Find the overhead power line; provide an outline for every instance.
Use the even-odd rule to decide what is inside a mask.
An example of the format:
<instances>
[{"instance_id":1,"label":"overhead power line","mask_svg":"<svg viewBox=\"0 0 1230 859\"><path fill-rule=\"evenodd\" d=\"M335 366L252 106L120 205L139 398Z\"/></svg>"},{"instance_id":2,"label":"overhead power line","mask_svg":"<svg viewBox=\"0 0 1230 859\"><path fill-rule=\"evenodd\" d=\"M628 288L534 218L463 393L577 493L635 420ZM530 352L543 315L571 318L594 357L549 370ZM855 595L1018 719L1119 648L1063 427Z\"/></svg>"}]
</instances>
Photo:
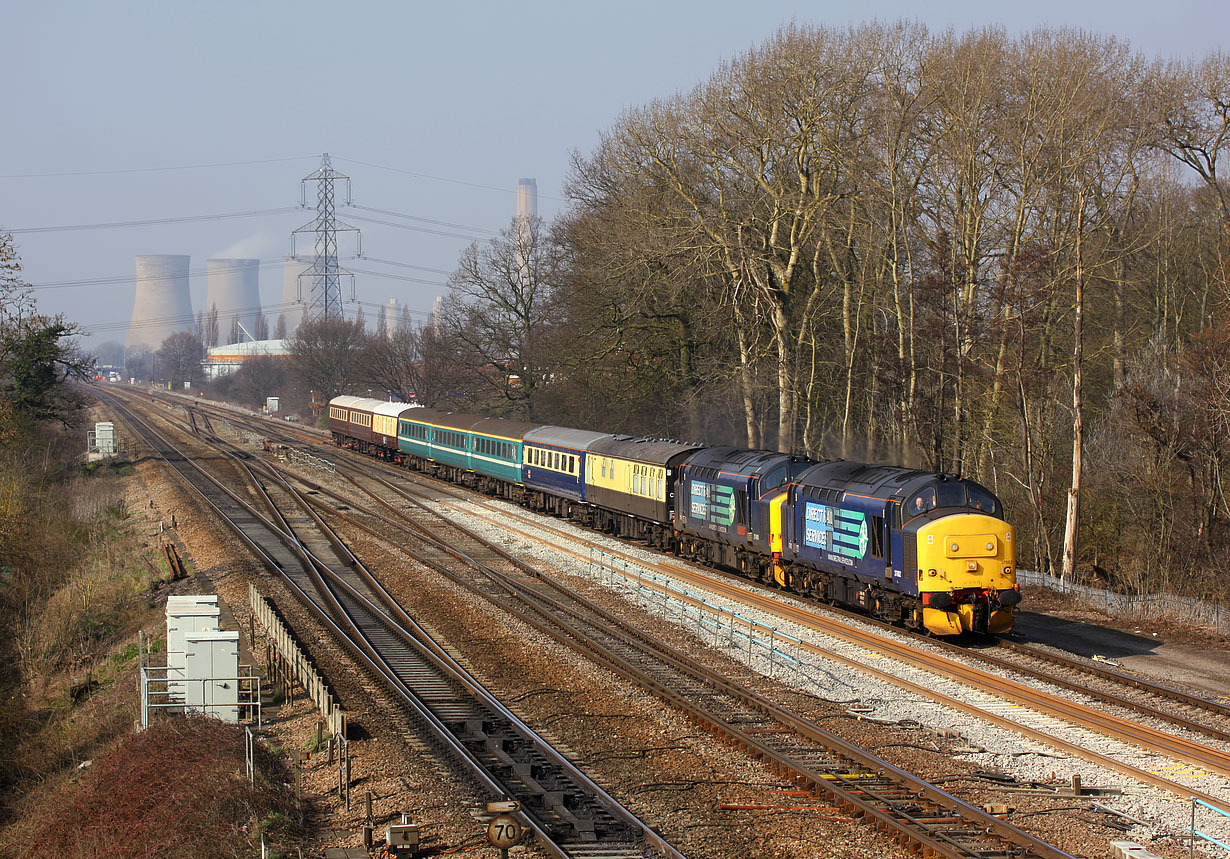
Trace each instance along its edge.
<instances>
[{"instance_id":1,"label":"overhead power line","mask_svg":"<svg viewBox=\"0 0 1230 859\"><path fill-rule=\"evenodd\" d=\"M362 255L358 258L365 261L423 271L445 275L451 275L452 271L394 261Z\"/></svg>"},{"instance_id":2,"label":"overhead power line","mask_svg":"<svg viewBox=\"0 0 1230 859\"><path fill-rule=\"evenodd\" d=\"M384 215L418 221L435 225L467 230L483 233L487 235L497 235L494 231L488 229L441 221L370 207L357 204L350 204L349 208L373 212Z\"/></svg>"},{"instance_id":3,"label":"overhead power line","mask_svg":"<svg viewBox=\"0 0 1230 859\"><path fill-rule=\"evenodd\" d=\"M292 157L200 164L86 171L69 171L19 174L0 174L0 179L38 178L127 174L202 169L277 163L313 159L318 156L296 156Z\"/></svg>"},{"instance_id":4,"label":"overhead power line","mask_svg":"<svg viewBox=\"0 0 1230 859\"><path fill-rule=\"evenodd\" d=\"M198 215L130 221L69 225L8 229L4 231L13 234L23 234L70 231L180 223L286 214L300 210L299 205L280 208L205 215Z\"/></svg>"},{"instance_id":5,"label":"overhead power line","mask_svg":"<svg viewBox=\"0 0 1230 859\"><path fill-rule=\"evenodd\" d=\"M429 280L362 269L352 267L349 271L359 274L364 274L381 278L421 284L442 287L448 286L447 284Z\"/></svg>"},{"instance_id":6,"label":"overhead power line","mask_svg":"<svg viewBox=\"0 0 1230 859\"><path fill-rule=\"evenodd\" d=\"M389 171L418 178L428 179L482 189L510 193L516 192L507 188L486 185L455 179L427 174L354 159L340 157L336 160Z\"/></svg>"},{"instance_id":7,"label":"overhead power line","mask_svg":"<svg viewBox=\"0 0 1230 859\"><path fill-rule=\"evenodd\" d=\"M118 276L32 283L27 286L34 290L69 288L83 286L134 283L140 279L135 274ZM193 269L188 271L188 277L198 277L210 274L235 272L247 270L247 266L219 267L211 269ZM258 268L265 268L283 264L285 258L259 260ZM311 263L301 258L293 258L307 265Z\"/></svg>"},{"instance_id":8,"label":"overhead power line","mask_svg":"<svg viewBox=\"0 0 1230 859\"><path fill-rule=\"evenodd\" d=\"M452 233L411 225L356 215L350 215L351 220L377 224L444 237L450 237L472 242L479 240L475 236Z\"/></svg>"},{"instance_id":9,"label":"overhead power line","mask_svg":"<svg viewBox=\"0 0 1230 859\"><path fill-rule=\"evenodd\" d=\"M399 313L404 309L409 314L413 316L418 316L426 318L430 318L433 314L429 311L423 311L410 309L408 305L400 304L396 307ZM375 309L389 309L390 305L376 302L358 300L351 303L364 307Z\"/></svg>"},{"instance_id":10,"label":"overhead power line","mask_svg":"<svg viewBox=\"0 0 1230 859\"><path fill-rule=\"evenodd\" d=\"M159 327L174 325L195 326L199 312L188 315L179 315L141 320L136 322L124 321L103 322L85 325L85 333L91 334L136 328ZM245 316L259 311L268 319L273 319L276 315L284 310L301 307L300 302L284 302L256 307L246 307L230 309L221 316Z\"/></svg>"}]
</instances>

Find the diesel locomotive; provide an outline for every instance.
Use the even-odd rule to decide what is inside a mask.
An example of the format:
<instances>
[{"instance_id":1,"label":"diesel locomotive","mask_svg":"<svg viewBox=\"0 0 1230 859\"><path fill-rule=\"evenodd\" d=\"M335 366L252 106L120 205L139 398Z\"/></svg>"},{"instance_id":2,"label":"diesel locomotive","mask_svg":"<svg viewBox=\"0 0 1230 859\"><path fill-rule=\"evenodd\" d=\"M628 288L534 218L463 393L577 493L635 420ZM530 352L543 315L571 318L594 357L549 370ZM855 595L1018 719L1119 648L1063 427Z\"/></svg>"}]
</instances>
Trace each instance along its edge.
<instances>
[{"instance_id":1,"label":"diesel locomotive","mask_svg":"<svg viewBox=\"0 0 1230 859\"><path fill-rule=\"evenodd\" d=\"M998 497L976 482L941 473L844 461L819 462L800 455L643 438L461 414L341 395L329 402L329 430L338 444L502 498L692 560L721 567L798 594L859 609L884 620L946 637L967 632L998 634L1010 630L1020 593L1015 581L1015 542Z\"/></svg>"}]
</instances>

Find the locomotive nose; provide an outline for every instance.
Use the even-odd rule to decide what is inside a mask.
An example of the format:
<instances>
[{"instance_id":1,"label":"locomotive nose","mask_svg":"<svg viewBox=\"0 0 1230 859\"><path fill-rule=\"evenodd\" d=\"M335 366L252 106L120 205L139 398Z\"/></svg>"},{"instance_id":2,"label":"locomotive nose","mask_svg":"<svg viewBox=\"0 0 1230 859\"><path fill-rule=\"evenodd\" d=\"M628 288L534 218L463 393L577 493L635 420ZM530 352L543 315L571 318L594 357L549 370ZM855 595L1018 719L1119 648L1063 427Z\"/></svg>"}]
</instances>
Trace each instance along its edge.
<instances>
[{"instance_id":1,"label":"locomotive nose","mask_svg":"<svg viewBox=\"0 0 1230 859\"><path fill-rule=\"evenodd\" d=\"M920 599L924 607L924 624L935 633L948 635L961 632L997 633L1010 629L1012 624L1011 606L1020 600L1015 583L1015 555L1012 528L1002 521L982 514L969 513L943 517L920 528L918 532L919 582Z\"/></svg>"}]
</instances>

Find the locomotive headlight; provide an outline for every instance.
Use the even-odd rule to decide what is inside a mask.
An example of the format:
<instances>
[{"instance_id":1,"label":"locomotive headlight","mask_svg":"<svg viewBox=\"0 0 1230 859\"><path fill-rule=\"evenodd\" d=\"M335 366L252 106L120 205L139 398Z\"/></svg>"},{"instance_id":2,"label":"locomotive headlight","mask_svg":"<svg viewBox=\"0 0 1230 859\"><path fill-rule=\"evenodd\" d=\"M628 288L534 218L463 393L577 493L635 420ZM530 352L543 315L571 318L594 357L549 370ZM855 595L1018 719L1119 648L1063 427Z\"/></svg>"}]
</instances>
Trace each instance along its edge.
<instances>
[{"instance_id":1,"label":"locomotive headlight","mask_svg":"<svg viewBox=\"0 0 1230 859\"><path fill-rule=\"evenodd\" d=\"M955 553L959 551L959 544L955 542L951 544L951 550L954 554Z\"/></svg>"},{"instance_id":2,"label":"locomotive headlight","mask_svg":"<svg viewBox=\"0 0 1230 859\"><path fill-rule=\"evenodd\" d=\"M989 552L994 550L994 543L992 542L987 542L985 545L986 550Z\"/></svg>"}]
</instances>

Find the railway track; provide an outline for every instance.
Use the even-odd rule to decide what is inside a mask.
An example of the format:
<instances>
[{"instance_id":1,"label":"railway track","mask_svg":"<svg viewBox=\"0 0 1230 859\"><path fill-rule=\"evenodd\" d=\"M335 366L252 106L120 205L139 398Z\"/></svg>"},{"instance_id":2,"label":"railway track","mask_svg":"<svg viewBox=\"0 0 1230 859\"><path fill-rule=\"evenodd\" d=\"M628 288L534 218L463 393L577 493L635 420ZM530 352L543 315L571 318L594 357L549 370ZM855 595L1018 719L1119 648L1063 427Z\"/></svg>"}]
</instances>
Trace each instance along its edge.
<instances>
[{"instance_id":1,"label":"railway track","mask_svg":"<svg viewBox=\"0 0 1230 859\"><path fill-rule=\"evenodd\" d=\"M403 552L511 612L532 627L632 681L684 712L690 719L792 779L801 788L828 798L834 805L881 828L890 828L901 842L936 856L1067 855L978 808L970 805L860 749L641 632L464 527L432 513L377 474L348 474L358 488L366 488L379 512L357 506L354 500L311 481L304 481L322 515L397 546Z\"/></svg>"},{"instance_id":2,"label":"railway track","mask_svg":"<svg viewBox=\"0 0 1230 859\"><path fill-rule=\"evenodd\" d=\"M226 453L248 473L272 515L267 516L196 464L192 458L112 396L107 402L131 428L183 478L272 570L283 577L305 605L371 674L383 679L417 726L457 761L492 798L514 798L521 802L520 818L551 856L617 859L658 855L682 859L680 854L551 747L492 696L401 610L292 486L281 480L259 480L249 467L246 454L227 447ZM213 433L206 418L201 426L189 412L194 428L207 438Z\"/></svg>"},{"instance_id":3,"label":"railway track","mask_svg":"<svg viewBox=\"0 0 1230 859\"><path fill-rule=\"evenodd\" d=\"M1225 705L1097 665L1090 665L1021 646L1013 642L1000 642L1001 649L1035 660L1046 659L1039 668L989 653L930 641L929 645L940 644L953 655L981 661L996 671L1013 671L1126 710L1202 734L1222 743L1230 739L1221 722L1230 711ZM1130 720L1108 718L1089 707L1064 705L1049 708L1071 724L1092 725L1102 733L1183 761L1215 773L1230 775L1229 762L1223 752L1163 732L1132 725ZM1130 766L1125 766L1107 756L1066 743L1002 717L990 716L964 706L957 707L966 711L1163 790L1186 797L1194 795L1214 803L1219 799ZM933 661L927 668L998 695L1005 690L1002 680L987 681L985 675L964 674ZM571 542L580 539L529 516L501 507L495 515L503 528L518 520L531 528L551 531ZM1148 694L1159 706L1144 705L1115 691L1092 688L1086 679L1095 675L1106 685L1127 686ZM1033 697L1027 686L1021 689L1012 688L1028 706L1045 709L1053 703L1045 697ZM861 644L901 659L908 655L875 639L861 639ZM459 502L473 502L473 497L433 482L432 492L450 494ZM266 422L240 420L235 423L248 424L269 436ZM775 597L756 603L761 609L774 611ZM1057 678L1055 666L1059 665L1075 679ZM353 457L363 468L372 469L375 464L365 458ZM683 568L669 561L662 565L675 575ZM915 691L934 698L933 690L916 687ZM337 459L351 460L347 454L330 454ZM795 620L814 625L814 618ZM406 477L407 472L397 469L396 473ZM1185 712L1175 713L1175 705Z\"/></svg>"},{"instance_id":4,"label":"railway track","mask_svg":"<svg viewBox=\"0 0 1230 859\"><path fill-rule=\"evenodd\" d=\"M1224 776L1230 776L1230 756L1221 750L1080 704L962 664L955 658L972 656L1000 670L1011 670L1122 708L1139 715L1150 716L1221 741L1230 740L1230 734L1217 726L1195 721L1188 716L1160 710L1119 695L1086 689L1081 683L1056 678L1052 671L1028 668L945 642L926 641L948 655L934 655L876 633L863 633L807 609L785 609L777 596L748 596L741 579L734 580L742 586L721 588L725 595L932 672L1055 717L1071 725L1093 729L1102 735ZM1194 795L1214 804L1222 800L1134 765L1123 763L1108 753L1063 739L1052 730L1041 730L982 707L971 706L927 686L905 682L891 674L851 660L846 664L929 698L1164 791L1186 798ZM503 507L488 520L507 529L518 522L568 542L583 539L522 513ZM664 562L658 568L675 575L683 575L699 587L713 587L709 572L700 573L673 562ZM471 501L452 487L432 485L431 494L443 494L459 501ZM1144 683L1150 689L1186 701L1184 693ZM1201 709L1215 714L1222 705L1196 698L1207 706ZM374 464L361 459L350 466L370 471ZM644 561L628 558L630 563L648 567ZM815 649L821 655L833 658L832 652ZM559 550L558 540L549 543ZM398 491L390 486L385 491Z\"/></svg>"}]
</instances>

